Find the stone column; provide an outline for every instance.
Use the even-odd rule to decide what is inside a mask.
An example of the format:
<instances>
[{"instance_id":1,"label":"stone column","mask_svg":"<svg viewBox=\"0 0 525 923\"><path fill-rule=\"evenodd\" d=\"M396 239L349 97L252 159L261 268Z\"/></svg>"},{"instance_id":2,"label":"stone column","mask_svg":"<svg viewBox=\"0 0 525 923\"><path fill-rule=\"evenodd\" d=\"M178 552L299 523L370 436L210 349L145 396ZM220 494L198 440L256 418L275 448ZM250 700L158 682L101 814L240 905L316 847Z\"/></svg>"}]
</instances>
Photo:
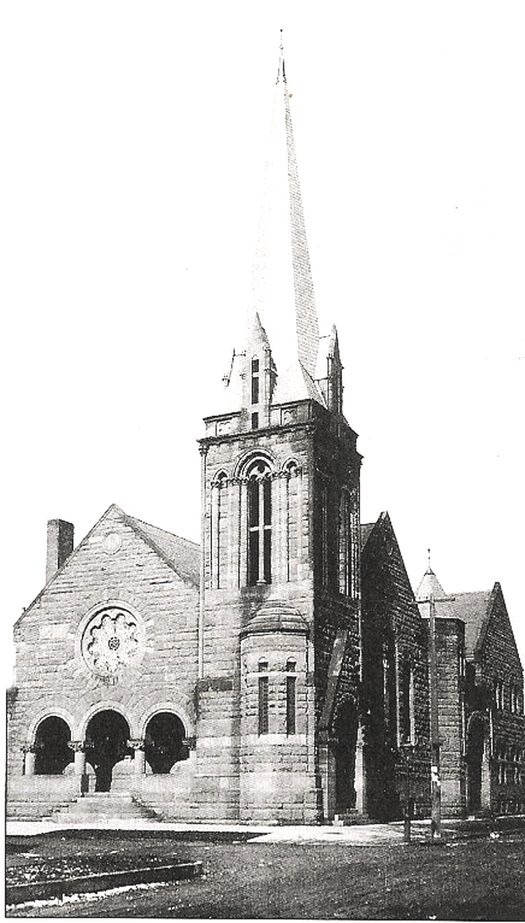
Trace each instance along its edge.
<instances>
[{"instance_id":1,"label":"stone column","mask_svg":"<svg viewBox=\"0 0 525 923\"><path fill-rule=\"evenodd\" d=\"M362 724L358 729L356 745L355 760L355 780L354 784L356 793L356 809L359 814L366 814L367 810L366 775L365 743Z\"/></svg>"},{"instance_id":2,"label":"stone column","mask_svg":"<svg viewBox=\"0 0 525 923\"><path fill-rule=\"evenodd\" d=\"M248 536L247 517L248 513L247 504L247 479L243 478L239 480L239 559L238 582L240 587L245 586L247 582L247 548Z\"/></svg>"},{"instance_id":3,"label":"stone column","mask_svg":"<svg viewBox=\"0 0 525 923\"><path fill-rule=\"evenodd\" d=\"M336 770L334 748L334 742L330 740L326 731L320 733L319 748L319 771L321 779L323 810L323 819L326 823L334 819L336 804L335 796L336 780Z\"/></svg>"},{"instance_id":4,"label":"stone column","mask_svg":"<svg viewBox=\"0 0 525 923\"><path fill-rule=\"evenodd\" d=\"M480 804L481 810L485 812L489 811L491 807L491 789L490 766L491 762L490 755L490 739L487 737L484 742L481 765L481 781Z\"/></svg>"},{"instance_id":5,"label":"stone column","mask_svg":"<svg viewBox=\"0 0 525 923\"><path fill-rule=\"evenodd\" d=\"M272 478L272 582L279 583L286 579L286 483L281 472Z\"/></svg>"},{"instance_id":6,"label":"stone column","mask_svg":"<svg viewBox=\"0 0 525 923\"><path fill-rule=\"evenodd\" d=\"M69 741L68 746L74 753L74 763L75 775L82 776L85 774L86 757L83 741Z\"/></svg>"},{"instance_id":7,"label":"stone column","mask_svg":"<svg viewBox=\"0 0 525 923\"><path fill-rule=\"evenodd\" d=\"M127 741L128 745L134 752L134 773L137 777L145 774L145 742L144 738L133 739Z\"/></svg>"},{"instance_id":8,"label":"stone column","mask_svg":"<svg viewBox=\"0 0 525 923\"><path fill-rule=\"evenodd\" d=\"M35 765L35 750L34 746L25 746L22 748L24 755L24 775L29 776L34 775Z\"/></svg>"},{"instance_id":9,"label":"stone column","mask_svg":"<svg viewBox=\"0 0 525 923\"><path fill-rule=\"evenodd\" d=\"M219 586L219 525L218 521L219 513L219 496L220 486L217 482L211 484L211 508L210 531L209 543L210 551L210 567L211 571L210 575L211 587L213 590Z\"/></svg>"}]
</instances>

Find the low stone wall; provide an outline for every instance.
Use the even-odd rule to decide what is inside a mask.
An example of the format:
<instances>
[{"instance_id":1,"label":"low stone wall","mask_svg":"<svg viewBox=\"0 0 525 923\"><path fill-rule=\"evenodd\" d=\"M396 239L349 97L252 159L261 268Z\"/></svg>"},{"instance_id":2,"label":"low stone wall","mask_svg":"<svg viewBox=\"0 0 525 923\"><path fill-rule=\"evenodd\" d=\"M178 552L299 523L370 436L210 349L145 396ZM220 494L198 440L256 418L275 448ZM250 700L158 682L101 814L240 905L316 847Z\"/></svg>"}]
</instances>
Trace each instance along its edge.
<instances>
[{"instance_id":1,"label":"low stone wall","mask_svg":"<svg viewBox=\"0 0 525 923\"><path fill-rule=\"evenodd\" d=\"M34 882L22 885L6 885L6 905L15 905L36 900L63 899L64 896L102 891L114 888L139 884L167 882L195 878L202 873L202 862L197 861L153 867L116 871L58 880Z\"/></svg>"}]
</instances>

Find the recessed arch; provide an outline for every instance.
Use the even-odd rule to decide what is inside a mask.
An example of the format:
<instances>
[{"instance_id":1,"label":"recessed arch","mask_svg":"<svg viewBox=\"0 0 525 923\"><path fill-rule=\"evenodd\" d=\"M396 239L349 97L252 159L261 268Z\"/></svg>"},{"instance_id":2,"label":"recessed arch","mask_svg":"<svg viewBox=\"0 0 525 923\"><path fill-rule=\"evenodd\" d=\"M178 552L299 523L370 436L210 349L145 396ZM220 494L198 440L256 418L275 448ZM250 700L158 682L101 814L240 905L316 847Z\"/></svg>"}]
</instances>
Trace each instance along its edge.
<instances>
[{"instance_id":1,"label":"recessed arch","mask_svg":"<svg viewBox=\"0 0 525 923\"><path fill-rule=\"evenodd\" d=\"M234 471L234 476L243 476L251 463L259 459L266 461L272 471L273 471L277 468L275 456L267 449L257 448L259 449L251 449L244 453L237 461Z\"/></svg>"},{"instance_id":2,"label":"recessed arch","mask_svg":"<svg viewBox=\"0 0 525 923\"><path fill-rule=\"evenodd\" d=\"M111 700L103 700L92 706L85 714L78 726L78 739L83 741L85 737L88 724L97 713L103 711L114 711L123 717L127 723L130 729L130 737L136 737L136 722L126 709L118 702Z\"/></svg>"},{"instance_id":3,"label":"recessed arch","mask_svg":"<svg viewBox=\"0 0 525 923\"><path fill-rule=\"evenodd\" d=\"M150 720L157 714L161 712L172 712L178 716L183 723L187 736L194 736L195 732L194 721L186 704L181 701L179 697L159 702L153 702L141 712L140 716L137 721L137 737L144 738L147 726Z\"/></svg>"},{"instance_id":4,"label":"recessed arch","mask_svg":"<svg viewBox=\"0 0 525 923\"><path fill-rule=\"evenodd\" d=\"M281 467L281 471L289 475L296 474L300 473L301 467L298 461L295 457L291 457L286 460Z\"/></svg>"},{"instance_id":5,"label":"recessed arch","mask_svg":"<svg viewBox=\"0 0 525 923\"><path fill-rule=\"evenodd\" d=\"M73 751L68 745L71 740L71 728L63 718L57 715L48 715L41 720L35 730L34 744L35 754L35 775L61 775L69 764L74 761Z\"/></svg>"},{"instance_id":6,"label":"recessed arch","mask_svg":"<svg viewBox=\"0 0 525 923\"><path fill-rule=\"evenodd\" d=\"M475 711L470 717L467 725L466 746L467 792L467 809L470 814L478 812L482 806L483 794L483 784L482 771L486 734L486 722L483 715Z\"/></svg>"},{"instance_id":7,"label":"recessed arch","mask_svg":"<svg viewBox=\"0 0 525 923\"><path fill-rule=\"evenodd\" d=\"M150 718L145 726L144 742L145 758L153 774L169 774L175 764L188 758L188 751L184 742L187 735L186 729L181 719L175 712L171 711L156 711Z\"/></svg>"},{"instance_id":8,"label":"recessed arch","mask_svg":"<svg viewBox=\"0 0 525 923\"><path fill-rule=\"evenodd\" d=\"M213 476L211 482L212 486L223 486L228 479L228 475L227 471L223 468L219 469Z\"/></svg>"},{"instance_id":9,"label":"recessed arch","mask_svg":"<svg viewBox=\"0 0 525 923\"><path fill-rule=\"evenodd\" d=\"M55 716L60 718L65 722L72 734L75 724L72 714L62 707L56 707L51 704L41 709L35 714L28 729L27 741L29 745L34 745L37 729L45 718Z\"/></svg>"},{"instance_id":10,"label":"recessed arch","mask_svg":"<svg viewBox=\"0 0 525 923\"><path fill-rule=\"evenodd\" d=\"M110 791L113 780L113 772L116 765L126 759L131 757L130 741L131 733L129 722L123 714L113 708L97 710L87 723L84 745L86 753L86 758L93 768L95 775L95 791L102 792Z\"/></svg>"},{"instance_id":11,"label":"recessed arch","mask_svg":"<svg viewBox=\"0 0 525 923\"><path fill-rule=\"evenodd\" d=\"M355 765L358 723L358 710L355 698L350 695L346 695L337 703L332 722L334 736L335 776L335 793L336 807L339 812L355 808L356 799L355 778Z\"/></svg>"}]
</instances>

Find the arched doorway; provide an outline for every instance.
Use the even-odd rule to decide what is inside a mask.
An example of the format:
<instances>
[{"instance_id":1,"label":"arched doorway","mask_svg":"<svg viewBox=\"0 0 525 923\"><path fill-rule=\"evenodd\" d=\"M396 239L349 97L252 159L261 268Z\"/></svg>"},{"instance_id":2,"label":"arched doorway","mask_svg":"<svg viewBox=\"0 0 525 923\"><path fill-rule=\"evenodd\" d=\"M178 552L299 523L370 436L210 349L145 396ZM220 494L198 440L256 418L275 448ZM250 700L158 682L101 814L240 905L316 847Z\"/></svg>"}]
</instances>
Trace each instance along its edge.
<instances>
[{"instance_id":1,"label":"arched doorway","mask_svg":"<svg viewBox=\"0 0 525 923\"><path fill-rule=\"evenodd\" d=\"M187 758L188 752L183 742L186 735L183 723L176 714L168 712L161 712L153 716L147 724L145 736L145 758L154 774L168 774L176 762Z\"/></svg>"},{"instance_id":2,"label":"arched doorway","mask_svg":"<svg viewBox=\"0 0 525 923\"><path fill-rule=\"evenodd\" d=\"M336 812L340 813L355 808L356 801L355 780L355 762L358 720L356 704L352 699L345 699L338 707L333 726L335 738L334 748L336 783L335 787L336 801Z\"/></svg>"},{"instance_id":3,"label":"arched doorway","mask_svg":"<svg viewBox=\"0 0 525 923\"><path fill-rule=\"evenodd\" d=\"M74 754L67 744L71 739L71 733L68 725L65 720L57 716L48 716L38 726L35 737L35 774L44 775L58 775L63 773L67 765L74 761Z\"/></svg>"},{"instance_id":4,"label":"arched doorway","mask_svg":"<svg viewBox=\"0 0 525 923\"><path fill-rule=\"evenodd\" d=\"M89 722L86 731L86 758L93 768L95 775L95 792L105 792L110 791L114 766L132 752L128 744L130 736L130 731L128 723L122 715L112 710L104 710L95 714Z\"/></svg>"},{"instance_id":5,"label":"arched doorway","mask_svg":"<svg viewBox=\"0 0 525 923\"><path fill-rule=\"evenodd\" d=\"M484 744L484 729L483 718L473 715L468 725L466 756L467 780L467 808L469 814L477 813L481 807L482 781L482 767Z\"/></svg>"}]
</instances>

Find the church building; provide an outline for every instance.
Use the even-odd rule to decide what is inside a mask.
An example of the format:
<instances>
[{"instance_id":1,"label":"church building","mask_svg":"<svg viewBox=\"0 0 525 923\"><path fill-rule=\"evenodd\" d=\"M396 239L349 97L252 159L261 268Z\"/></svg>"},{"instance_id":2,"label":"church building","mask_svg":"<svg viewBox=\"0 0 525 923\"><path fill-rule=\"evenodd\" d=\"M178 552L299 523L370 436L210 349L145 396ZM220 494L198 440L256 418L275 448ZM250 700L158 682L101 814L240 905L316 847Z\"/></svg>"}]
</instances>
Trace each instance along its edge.
<instances>
[{"instance_id":1,"label":"church building","mask_svg":"<svg viewBox=\"0 0 525 923\"><path fill-rule=\"evenodd\" d=\"M522 669L500 586L487 593L446 595L430 568L414 596L388 513L369 524L360 523L360 468L357 436L343 413L342 361L336 327L320 336L311 275L283 54L277 74L275 118L253 287L244 341L236 348L223 387L216 390L199 444L201 471L201 545L139 520L113 504L75 547L73 524L59 519L48 522L46 584L15 625L16 681L9 693L8 818L84 823L106 815L167 820L284 823L347 822L400 817L407 800L421 817L429 813L432 757L429 698L429 615L434 605L443 809L457 815L482 811L525 811L525 741Z\"/></svg>"}]
</instances>

